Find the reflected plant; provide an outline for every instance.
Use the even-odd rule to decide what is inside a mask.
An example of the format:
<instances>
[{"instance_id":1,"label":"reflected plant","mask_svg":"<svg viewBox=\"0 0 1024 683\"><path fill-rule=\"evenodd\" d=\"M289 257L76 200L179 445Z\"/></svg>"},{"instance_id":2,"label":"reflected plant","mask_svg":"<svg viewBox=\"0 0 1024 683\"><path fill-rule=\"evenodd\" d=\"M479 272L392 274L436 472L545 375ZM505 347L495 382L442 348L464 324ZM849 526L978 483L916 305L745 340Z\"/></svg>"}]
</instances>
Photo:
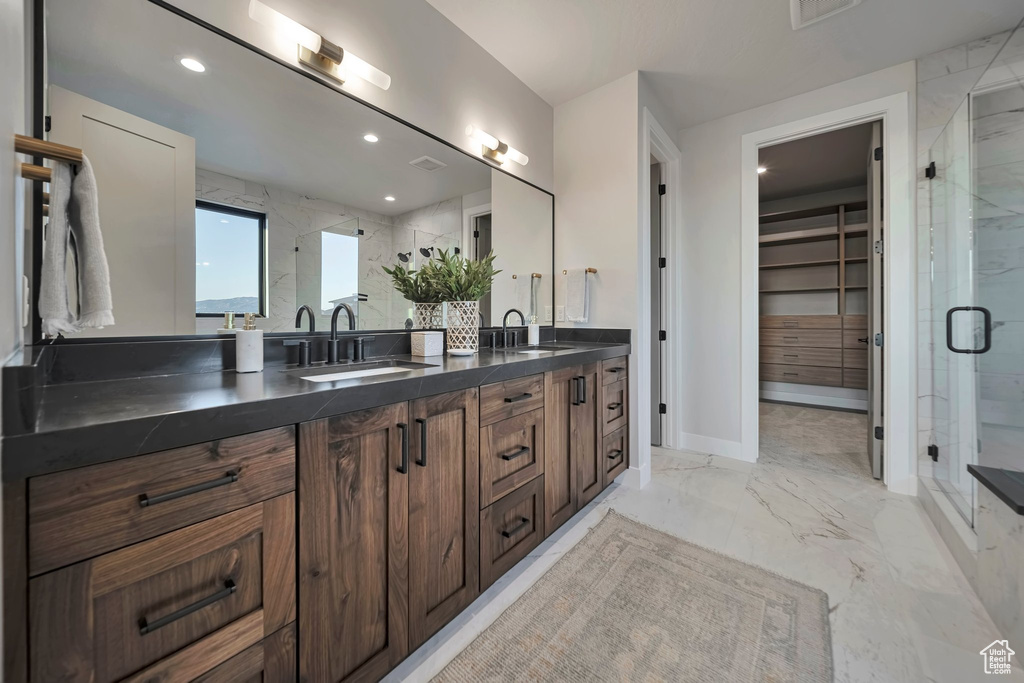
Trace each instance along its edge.
<instances>
[{"instance_id":1,"label":"reflected plant","mask_svg":"<svg viewBox=\"0 0 1024 683\"><path fill-rule=\"evenodd\" d=\"M445 301L477 301L491 291L494 276L502 271L494 269L493 264L496 257L492 250L484 259L478 261L468 259L456 253L451 253L447 250L440 250L437 256L422 269L425 278L429 280L434 291Z\"/></svg>"},{"instance_id":2,"label":"reflected plant","mask_svg":"<svg viewBox=\"0 0 1024 683\"><path fill-rule=\"evenodd\" d=\"M390 276L395 289L401 293L405 299L415 303L440 303L445 300L434 287L432 279L429 273L433 266L429 260L422 269L417 270L407 269L400 264L395 264L394 268L383 267L383 271Z\"/></svg>"}]
</instances>

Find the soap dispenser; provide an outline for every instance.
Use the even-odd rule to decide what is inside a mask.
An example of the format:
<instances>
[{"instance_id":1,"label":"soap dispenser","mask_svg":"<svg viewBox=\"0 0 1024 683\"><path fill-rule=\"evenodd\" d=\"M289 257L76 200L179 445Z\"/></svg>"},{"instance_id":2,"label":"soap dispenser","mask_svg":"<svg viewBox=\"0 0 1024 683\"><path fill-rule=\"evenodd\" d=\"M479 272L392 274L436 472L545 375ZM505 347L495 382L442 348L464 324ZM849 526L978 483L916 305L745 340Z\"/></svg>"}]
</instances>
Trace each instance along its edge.
<instances>
[{"instance_id":1,"label":"soap dispenser","mask_svg":"<svg viewBox=\"0 0 1024 683\"><path fill-rule=\"evenodd\" d=\"M537 322L537 318L535 315L531 317L531 321L528 327L528 344L531 346L536 346L540 344L540 327Z\"/></svg>"},{"instance_id":2,"label":"soap dispenser","mask_svg":"<svg viewBox=\"0 0 1024 683\"><path fill-rule=\"evenodd\" d=\"M264 367L264 356L263 331L256 329L255 314L251 313L245 313L243 328L236 331L236 372L243 373L261 372Z\"/></svg>"}]
</instances>

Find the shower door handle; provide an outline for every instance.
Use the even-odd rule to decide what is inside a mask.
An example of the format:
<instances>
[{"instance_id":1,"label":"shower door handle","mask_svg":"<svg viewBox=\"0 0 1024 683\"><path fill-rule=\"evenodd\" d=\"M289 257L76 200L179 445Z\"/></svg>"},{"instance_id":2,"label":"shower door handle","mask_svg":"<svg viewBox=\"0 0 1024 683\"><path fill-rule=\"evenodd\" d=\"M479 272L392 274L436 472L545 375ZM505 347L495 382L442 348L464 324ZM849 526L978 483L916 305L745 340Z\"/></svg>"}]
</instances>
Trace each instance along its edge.
<instances>
[{"instance_id":1,"label":"shower door handle","mask_svg":"<svg viewBox=\"0 0 1024 683\"><path fill-rule=\"evenodd\" d=\"M946 344L948 349L954 353L969 354L981 354L985 353L991 349L992 318L991 313L987 308L976 306L960 306L951 308L947 311L946 318ZM984 332L983 344L981 348L962 349L953 345L953 327L952 325L954 314L961 311L980 311L983 316L983 334Z\"/></svg>"}]
</instances>

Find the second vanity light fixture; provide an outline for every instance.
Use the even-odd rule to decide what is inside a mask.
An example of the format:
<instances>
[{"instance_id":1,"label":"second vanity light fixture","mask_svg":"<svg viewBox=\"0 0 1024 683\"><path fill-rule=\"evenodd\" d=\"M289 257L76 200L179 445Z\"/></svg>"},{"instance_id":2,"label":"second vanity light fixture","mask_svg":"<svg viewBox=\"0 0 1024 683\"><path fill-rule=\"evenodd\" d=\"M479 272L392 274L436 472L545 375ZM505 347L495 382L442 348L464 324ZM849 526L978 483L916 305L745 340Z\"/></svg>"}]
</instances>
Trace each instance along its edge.
<instances>
[{"instance_id":1,"label":"second vanity light fixture","mask_svg":"<svg viewBox=\"0 0 1024 683\"><path fill-rule=\"evenodd\" d=\"M250 0L248 11L249 16L252 20L274 29L284 36L298 44L298 58L300 62L335 80L344 83L348 75L355 75L385 90L391 86L391 76L304 26L257 0Z\"/></svg>"},{"instance_id":2,"label":"second vanity light fixture","mask_svg":"<svg viewBox=\"0 0 1024 683\"><path fill-rule=\"evenodd\" d=\"M521 165L526 165L529 160L528 156L473 125L469 125L466 129L466 135L482 145L482 156L492 160L499 164L503 164L506 159L513 161Z\"/></svg>"}]
</instances>

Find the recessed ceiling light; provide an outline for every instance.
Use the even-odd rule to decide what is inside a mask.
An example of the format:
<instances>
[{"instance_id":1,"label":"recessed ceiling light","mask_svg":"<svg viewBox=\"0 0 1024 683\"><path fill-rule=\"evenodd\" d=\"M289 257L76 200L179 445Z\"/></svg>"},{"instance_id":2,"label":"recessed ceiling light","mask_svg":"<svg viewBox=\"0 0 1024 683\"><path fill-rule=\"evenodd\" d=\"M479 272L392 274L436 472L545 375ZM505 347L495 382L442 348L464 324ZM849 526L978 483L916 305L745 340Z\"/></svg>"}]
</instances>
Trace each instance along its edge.
<instances>
[{"instance_id":1,"label":"recessed ceiling light","mask_svg":"<svg viewBox=\"0 0 1024 683\"><path fill-rule=\"evenodd\" d=\"M373 143L377 142L379 138L375 135L371 133L367 133L367 134L363 136L363 139L368 142Z\"/></svg>"},{"instance_id":2,"label":"recessed ceiling light","mask_svg":"<svg viewBox=\"0 0 1024 683\"><path fill-rule=\"evenodd\" d=\"M388 195L384 197L385 201L391 202L395 201L396 198L394 196Z\"/></svg>"},{"instance_id":3,"label":"recessed ceiling light","mask_svg":"<svg viewBox=\"0 0 1024 683\"><path fill-rule=\"evenodd\" d=\"M229 222L230 221L226 219L222 219L221 218L220 223L224 224L228 224Z\"/></svg>"},{"instance_id":4,"label":"recessed ceiling light","mask_svg":"<svg viewBox=\"0 0 1024 683\"><path fill-rule=\"evenodd\" d=\"M193 58L186 57L181 59L180 60L180 64L184 67L194 72L203 73L207 68L199 61Z\"/></svg>"},{"instance_id":5,"label":"recessed ceiling light","mask_svg":"<svg viewBox=\"0 0 1024 683\"><path fill-rule=\"evenodd\" d=\"M768 168L761 166L760 165L757 169L757 174L762 174L766 172Z\"/></svg>"}]
</instances>

